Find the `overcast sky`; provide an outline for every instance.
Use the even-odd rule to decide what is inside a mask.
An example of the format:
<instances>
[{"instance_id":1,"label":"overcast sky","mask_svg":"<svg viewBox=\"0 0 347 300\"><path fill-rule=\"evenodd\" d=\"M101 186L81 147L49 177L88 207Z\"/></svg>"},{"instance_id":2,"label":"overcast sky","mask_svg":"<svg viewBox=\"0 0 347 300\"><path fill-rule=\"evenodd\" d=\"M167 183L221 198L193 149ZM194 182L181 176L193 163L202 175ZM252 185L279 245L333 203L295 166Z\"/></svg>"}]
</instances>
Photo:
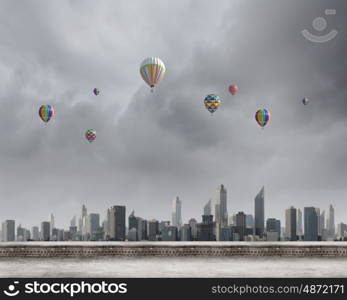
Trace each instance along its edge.
<instances>
[{"instance_id":1,"label":"overcast sky","mask_svg":"<svg viewBox=\"0 0 347 300\"><path fill-rule=\"evenodd\" d=\"M171 201L176 195L182 198L184 223L192 216L200 221L204 204L215 195L217 186L222 183L228 188L228 213L253 213L255 195L265 185L265 217L284 218L284 209L292 205L296 207L315 206L325 209L332 203L336 209L336 220L347 222L347 87L347 3L343 1L299 0L185 1L84 1L20 1L2 0L0 4L0 169L0 220L12 219L26 227L37 225L54 212L57 227L67 227L74 214L80 214L81 204L87 203L88 211L104 214L111 205L127 205L127 216L134 208L136 215L146 218L171 219ZM168 72L153 94L140 76L139 65L148 56L161 57ZM305 28L319 36L335 28L339 34L328 43L311 43L299 33ZM208 93L216 93L223 99L219 110L211 117L202 102ZM45 126L38 116L38 107L43 104L52 104L55 110L55 117ZM263 131L257 124L253 115L261 107L271 111L271 121ZM321 33L312 28L312 21L317 17L325 17L328 27ZM91 144L84 139L84 131L96 128L98 138ZM234 82L241 88L236 96L228 94L228 86ZM336 8L336 16L324 16L325 8ZM300 102L304 96L313 100L306 107ZM94 87L101 88L99 97L91 94Z\"/></svg>"}]
</instances>

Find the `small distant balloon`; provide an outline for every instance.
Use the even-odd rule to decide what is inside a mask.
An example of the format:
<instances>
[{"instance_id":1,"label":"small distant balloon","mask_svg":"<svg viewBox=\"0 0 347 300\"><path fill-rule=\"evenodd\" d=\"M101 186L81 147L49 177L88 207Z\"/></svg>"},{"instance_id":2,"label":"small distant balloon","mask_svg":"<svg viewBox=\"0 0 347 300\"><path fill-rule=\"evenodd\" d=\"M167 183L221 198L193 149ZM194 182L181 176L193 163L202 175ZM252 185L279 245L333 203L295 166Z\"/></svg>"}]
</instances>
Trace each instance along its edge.
<instances>
[{"instance_id":1,"label":"small distant balloon","mask_svg":"<svg viewBox=\"0 0 347 300\"><path fill-rule=\"evenodd\" d=\"M263 127L268 124L268 123L270 120L270 112L266 109L260 109L256 112L255 117L255 118L258 124L262 127Z\"/></svg>"},{"instance_id":2,"label":"small distant balloon","mask_svg":"<svg viewBox=\"0 0 347 300\"><path fill-rule=\"evenodd\" d=\"M94 88L93 91L94 95L99 95L100 94L100 90L98 88Z\"/></svg>"},{"instance_id":3,"label":"small distant balloon","mask_svg":"<svg viewBox=\"0 0 347 300\"><path fill-rule=\"evenodd\" d=\"M211 114L215 112L217 110L221 103L221 100L219 96L214 94L210 94L205 97L204 102L206 108Z\"/></svg>"},{"instance_id":4,"label":"small distant balloon","mask_svg":"<svg viewBox=\"0 0 347 300\"><path fill-rule=\"evenodd\" d=\"M91 143L92 142L96 139L96 130L92 129L90 129L86 131L85 136L87 140Z\"/></svg>"},{"instance_id":5,"label":"small distant balloon","mask_svg":"<svg viewBox=\"0 0 347 300\"><path fill-rule=\"evenodd\" d=\"M229 92L233 95L235 95L238 91L239 89L237 85L233 84L229 86Z\"/></svg>"},{"instance_id":6,"label":"small distant balloon","mask_svg":"<svg viewBox=\"0 0 347 300\"><path fill-rule=\"evenodd\" d=\"M302 101L304 105L307 105L310 101L310 99L309 99L305 97L305 99L304 97Z\"/></svg>"},{"instance_id":7,"label":"small distant balloon","mask_svg":"<svg viewBox=\"0 0 347 300\"><path fill-rule=\"evenodd\" d=\"M144 81L151 87L151 91L153 91L154 87L162 80L165 74L166 70L166 68L163 62L160 58L154 57L147 57L141 64L140 69L140 73Z\"/></svg>"},{"instance_id":8,"label":"small distant balloon","mask_svg":"<svg viewBox=\"0 0 347 300\"><path fill-rule=\"evenodd\" d=\"M54 116L54 110L52 106L47 104L46 105L42 105L39 109L39 115L42 120L46 123Z\"/></svg>"}]
</instances>

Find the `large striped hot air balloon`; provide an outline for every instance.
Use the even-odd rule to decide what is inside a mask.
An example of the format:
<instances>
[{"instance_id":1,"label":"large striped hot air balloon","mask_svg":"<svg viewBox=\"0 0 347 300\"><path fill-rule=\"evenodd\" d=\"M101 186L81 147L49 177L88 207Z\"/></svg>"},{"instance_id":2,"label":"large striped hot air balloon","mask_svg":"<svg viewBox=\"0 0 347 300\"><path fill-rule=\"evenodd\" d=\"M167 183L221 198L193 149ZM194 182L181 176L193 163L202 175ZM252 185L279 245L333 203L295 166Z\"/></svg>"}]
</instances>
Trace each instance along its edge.
<instances>
[{"instance_id":1,"label":"large striped hot air balloon","mask_svg":"<svg viewBox=\"0 0 347 300\"><path fill-rule=\"evenodd\" d=\"M46 123L54 116L54 110L52 106L47 104L46 105L42 105L39 109L39 115L42 120Z\"/></svg>"},{"instance_id":2,"label":"large striped hot air balloon","mask_svg":"<svg viewBox=\"0 0 347 300\"><path fill-rule=\"evenodd\" d=\"M154 87L162 80L165 74L166 70L166 68L163 62L160 58L152 57L147 57L141 64L140 69L140 73L144 81L151 87L151 91L153 91Z\"/></svg>"},{"instance_id":3,"label":"large striped hot air balloon","mask_svg":"<svg viewBox=\"0 0 347 300\"><path fill-rule=\"evenodd\" d=\"M204 102L206 108L211 114L215 112L217 110L221 103L221 100L219 96L214 94L210 94L205 97Z\"/></svg>"},{"instance_id":4,"label":"large striped hot air balloon","mask_svg":"<svg viewBox=\"0 0 347 300\"><path fill-rule=\"evenodd\" d=\"M86 139L91 143L92 142L96 139L96 130L92 129L88 129L85 134Z\"/></svg>"},{"instance_id":5,"label":"large striped hot air balloon","mask_svg":"<svg viewBox=\"0 0 347 300\"><path fill-rule=\"evenodd\" d=\"M257 122L262 128L266 125L267 125L270 120L270 112L266 109L260 109L256 112L255 117L255 118Z\"/></svg>"}]
</instances>

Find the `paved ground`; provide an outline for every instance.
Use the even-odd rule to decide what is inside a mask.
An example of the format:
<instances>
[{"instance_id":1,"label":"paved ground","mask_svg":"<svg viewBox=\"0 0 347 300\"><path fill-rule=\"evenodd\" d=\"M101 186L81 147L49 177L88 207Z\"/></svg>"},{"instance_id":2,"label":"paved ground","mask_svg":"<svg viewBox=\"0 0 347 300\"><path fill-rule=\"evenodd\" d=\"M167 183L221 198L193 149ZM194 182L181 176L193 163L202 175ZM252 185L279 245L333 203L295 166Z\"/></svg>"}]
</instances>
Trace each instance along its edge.
<instances>
[{"instance_id":1,"label":"paved ground","mask_svg":"<svg viewBox=\"0 0 347 300\"><path fill-rule=\"evenodd\" d=\"M106 257L101 258L84 258L80 259L68 258L64 259L54 258L27 258L23 259L15 258L0 258L0 277L347 277L347 258L300 258L268 257L185 257L182 258L174 257L165 258L161 257L140 258L142 257Z\"/></svg>"}]
</instances>

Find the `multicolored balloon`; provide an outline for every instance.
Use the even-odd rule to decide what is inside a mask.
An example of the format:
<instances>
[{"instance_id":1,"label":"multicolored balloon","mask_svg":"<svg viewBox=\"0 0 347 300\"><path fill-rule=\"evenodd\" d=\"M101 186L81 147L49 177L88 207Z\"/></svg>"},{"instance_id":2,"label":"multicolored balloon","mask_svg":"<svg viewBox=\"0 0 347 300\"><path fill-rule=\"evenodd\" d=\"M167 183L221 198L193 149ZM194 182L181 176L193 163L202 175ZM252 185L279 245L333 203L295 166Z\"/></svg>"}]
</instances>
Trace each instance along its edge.
<instances>
[{"instance_id":1,"label":"multicolored balloon","mask_svg":"<svg viewBox=\"0 0 347 300\"><path fill-rule=\"evenodd\" d=\"M204 102L206 108L211 114L215 112L217 110L221 103L221 100L219 96L214 94L210 94L205 97Z\"/></svg>"},{"instance_id":2,"label":"multicolored balloon","mask_svg":"<svg viewBox=\"0 0 347 300\"><path fill-rule=\"evenodd\" d=\"M93 91L94 95L99 95L100 91L98 88L94 88Z\"/></svg>"},{"instance_id":3,"label":"multicolored balloon","mask_svg":"<svg viewBox=\"0 0 347 300\"><path fill-rule=\"evenodd\" d=\"M305 97L305 99L304 97L302 101L304 105L307 105L310 101L310 99L309 99Z\"/></svg>"},{"instance_id":4,"label":"multicolored balloon","mask_svg":"<svg viewBox=\"0 0 347 300\"><path fill-rule=\"evenodd\" d=\"M39 109L39 115L42 120L46 123L54 116L54 110L52 106L47 104L48 105L42 105Z\"/></svg>"},{"instance_id":5,"label":"multicolored balloon","mask_svg":"<svg viewBox=\"0 0 347 300\"><path fill-rule=\"evenodd\" d=\"M235 95L238 91L239 89L237 85L233 84L229 86L229 92L233 95Z\"/></svg>"},{"instance_id":6,"label":"multicolored balloon","mask_svg":"<svg viewBox=\"0 0 347 300\"><path fill-rule=\"evenodd\" d=\"M268 124L268 123L270 120L270 112L266 109L260 109L256 112L255 117L255 118L258 124L262 127L263 127Z\"/></svg>"},{"instance_id":7,"label":"multicolored balloon","mask_svg":"<svg viewBox=\"0 0 347 300\"><path fill-rule=\"evenodd\" d=\"M92 129L90 129L86 131L85 136L87 140L91 143L92 142L96 139L96 130Z\"/></svg>"},{"instance_id":8,"label":"multicolored balloon","mask_svg":"<svg viewBox=\"0 0 347 300\"><path fill-rule=\"evenodd\" d=\"M140 73L144 81L150 86L152 91L155 86L156 85L162 80L165 74L166 70L166 68L163 62L160 58L152 57L147 57L141 64L140 69Z\"/></svg>"}]
</instances>

